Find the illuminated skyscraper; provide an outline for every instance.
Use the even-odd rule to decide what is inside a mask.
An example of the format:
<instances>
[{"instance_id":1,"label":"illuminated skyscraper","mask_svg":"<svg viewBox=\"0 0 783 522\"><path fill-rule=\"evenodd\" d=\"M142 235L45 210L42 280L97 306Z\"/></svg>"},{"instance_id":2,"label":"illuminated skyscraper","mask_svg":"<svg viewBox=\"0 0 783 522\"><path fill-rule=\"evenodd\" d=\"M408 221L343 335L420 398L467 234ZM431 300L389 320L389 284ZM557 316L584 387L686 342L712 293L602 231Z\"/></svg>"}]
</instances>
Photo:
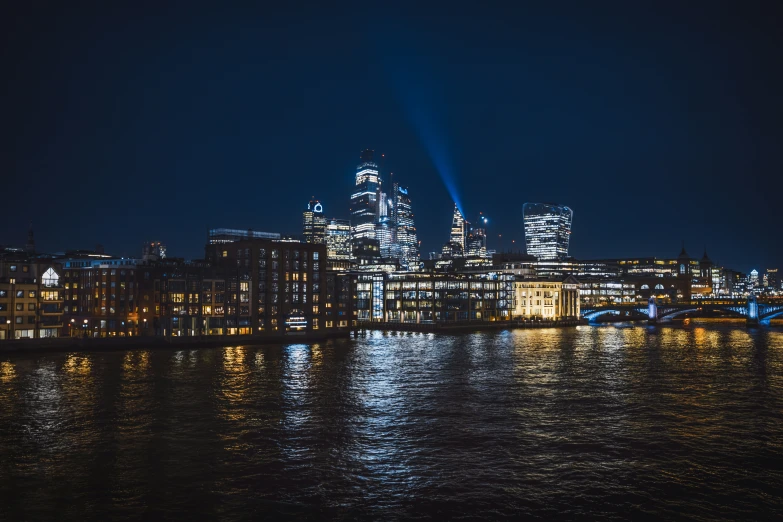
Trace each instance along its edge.
<instances>
[{"instance_id":1,"label":"illuminated skyscraper","mask_svg":"<svg viewBox=\"0 0 783 522\"><path fill-rule=\"evenodd\" d=\"M764 286L776 290L780 290L781 287L778 275L778 268L768 268L765 273L763 277L765 283Z\"/></svg>"},{"instance_id":2,"label":"illuminated skyscraper","mask_svg":"<svg viewBox=\"0 0 783 522\"><path fill-rule=\"evenodd\" d=\"M466 239L466 257L475 258L485 258L489 257L487 251L487 236L485 226L487 222L487 217L479 215L478 226L471 227Z\"/></svg>"},{"instance_id":3,"label":"illuminated skyscraper","mask_svg":"<svg viewBox=\"0 0 783 522\"><path fill-rule=\"evenodd\" d=\"M357 167L355 178L355 188L351 196L351 210L352 240L355 244L359 239L376 239L375 229L379 214L378 201L381 185L380 176L378 166L374 161L374 151L367 149L360 154L360 163Z\"/></svg>"},{"instance_id":4,"label":"illuminated skyscraper","mask_svg":"<svg viewBox=\"0 0 783 522\"><path fill-rule=\"evenodd\" d=\"M381 257L399 259L399 250L395 239L396 231L392 219L387 215L380 217L375 229L376 238L379 246Z\"/></svg>"},{"instance_id":5,"label":"illuminated skyscraper","mask_svg":"<svg viewBox=\"0 0 783 522\"><path fill-rule=\"evenodd\" d=\"M463 215L455 202L452 224L449 243L459 246L459 254L453 251L453 255L463 255L465 251L466 223Z\"/></svg>"},{"instance_id":6,"label":"illuminated skyscraper","mask_svg":"<svg viewBox=\"0 0 783 522\"><path fill-rule=\"evenodd\" d=\"M759 287L759 273L757 270L753 269L750 273L748 280L749 284L749 288L754 289Z\"/></svg>"},{"instance_id":7,"label":"illuminated skyscraper","mask_svg":"<svg viewBox=\"0 0 783 522\"><path fill-rule=\"evenodd\" d=\"M313 200L308 203L306 210L303 213L303 234L305 243L324 244L326 241L326 220L323 211L322 205L318 200Z\"/></svg>"},{"instance_id":8,"label":"illuminated skyscraper","mask_svg":"<svg viewBox=\"0 0 783 522\"><path fill-rule=\"evenodd\" d=\"M396 182L393 187L393 208L392 217L393 221L396 225L396 240L400 264L404 267L412 269L418 267L420 260L417 236L410 198L408 194L408 189L400 187Z\"/></svg>"},{"instance_id":9,"label":"illuminated skyscraper","mask_svg":"<svg viewBox=\"0 0 783 522\"><path fill-rule=\"evenodd\" d=\"M343 260L348 260L352 257L351 234L351 228L349 220L344 220L332 218L327 222L326 231L327 257L330 259Z\"/></svg>"},{"instance_id":10,"label":"illuminated skyscraper","mask_svg":"<svg viewBox=\"0 0 783 522\"><path fill-rule=\"evenodd\" d=\"M523 213L526 248L526 253L541 259L563 259L568 257L568 252L573 212L569 207L560 205L537 203L525 203L523 207Z\"/></svg>"},{"instance_id":11,"label":"illuminated skyscraper","mask_svg":"<svg viewBox=\"0 0 783 522\"><path fill-rule=\"evenodd\" d=\"M379 245L381 257L386 258L399 258L399 251L396 240L396 229L393 217L393 205L387 194L379 189L378 196L378 206L377 221L375 227L375 237Z\"/></svg>"}]
</instances>

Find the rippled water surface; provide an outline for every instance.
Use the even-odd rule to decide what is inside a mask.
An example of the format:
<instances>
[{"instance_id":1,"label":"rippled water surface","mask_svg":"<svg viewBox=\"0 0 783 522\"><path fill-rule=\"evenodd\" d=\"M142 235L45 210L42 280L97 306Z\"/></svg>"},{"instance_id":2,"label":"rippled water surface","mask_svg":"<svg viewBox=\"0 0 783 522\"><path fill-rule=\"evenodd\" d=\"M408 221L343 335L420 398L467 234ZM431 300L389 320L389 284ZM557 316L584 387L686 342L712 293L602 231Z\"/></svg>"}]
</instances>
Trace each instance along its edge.
<instances>
[{"instance_id":1,"label":"rippled water surface","mask_svg":"<svg viewBox=\"0 0 783 522\"><path fill-rule=\"evenodd\" d=\"M567 518L769 519L783 515L783 330L710 325L685 328L634 327L621 325L451 335L375 333L366 338L307 345L0 356L0 519L143 519L236 520L274 518L321 519Z\"/></svg>"}]
</instances>

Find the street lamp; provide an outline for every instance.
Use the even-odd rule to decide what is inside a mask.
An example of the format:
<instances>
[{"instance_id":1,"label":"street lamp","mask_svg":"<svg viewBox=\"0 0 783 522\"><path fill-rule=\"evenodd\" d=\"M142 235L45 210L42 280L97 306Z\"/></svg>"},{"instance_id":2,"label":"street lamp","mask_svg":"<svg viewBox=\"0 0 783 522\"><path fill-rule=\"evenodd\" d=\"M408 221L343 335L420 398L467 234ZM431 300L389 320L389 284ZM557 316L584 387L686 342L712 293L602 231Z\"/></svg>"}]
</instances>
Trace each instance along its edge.
<instances>
[{"instance_id":1,"label":"street lamp","mask_svg":"<svg viewBox=\"0 0 783 522\"><path fill-rule=\"evenodd\" d=\"M10 320L6 320L7 329L6 330L6 338L7 340L11 340L11 322Z\"/></svg>"}]
</instances>

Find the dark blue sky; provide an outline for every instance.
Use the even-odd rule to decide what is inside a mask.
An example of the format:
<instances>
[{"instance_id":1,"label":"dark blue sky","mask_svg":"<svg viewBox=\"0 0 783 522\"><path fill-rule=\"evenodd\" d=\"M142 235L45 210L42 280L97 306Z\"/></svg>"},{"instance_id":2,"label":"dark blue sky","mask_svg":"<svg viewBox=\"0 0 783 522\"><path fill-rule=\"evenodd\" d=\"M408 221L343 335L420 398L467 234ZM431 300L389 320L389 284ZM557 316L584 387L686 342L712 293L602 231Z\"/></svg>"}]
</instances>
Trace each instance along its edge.
<instances>
[{"instance_id":1,"label":"dark blue sky","mask_svg":"<svg viewBox=\"0 0 783 522\"><path fill-rule=\"evenodd\" d=\"M312 195L322 200L328 216L345 217L359 151L368 146L386 154L386 168L409 187L424 253L439 249L449 234L453 192L470 219L480 211L490 216L490 247L522 247L521 205L526 201L558 201L575 209L571 253L579 258L678 254L682 239L694 256L706 245L713 260L741 270L783 265L783 246L780 241L783 162L783 19L778 2L647 5L565 3L532 9L503 4L389 4L385 7L195 8L193 3L127 6L39 6L1 12L3 77L0 108L4 131L2 162L3 209L0 243L23 244L29 219L33 219L39 249L53 251L104 244L110 252L138 256L142 240L163 240L173 256L201 257L207 227L224 226L300 234L301 210Z\"/></svg>"}]
</instances>

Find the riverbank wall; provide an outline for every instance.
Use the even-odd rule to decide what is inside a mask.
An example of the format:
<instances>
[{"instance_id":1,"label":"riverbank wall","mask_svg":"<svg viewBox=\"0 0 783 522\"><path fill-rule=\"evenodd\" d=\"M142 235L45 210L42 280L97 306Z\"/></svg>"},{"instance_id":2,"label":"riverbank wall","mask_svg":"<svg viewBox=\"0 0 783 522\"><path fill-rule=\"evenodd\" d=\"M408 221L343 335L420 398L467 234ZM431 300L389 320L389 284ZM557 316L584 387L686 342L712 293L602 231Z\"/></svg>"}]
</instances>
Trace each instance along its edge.
<instances>
[{"instance_id":1,"label":"riverbank wall","mask_svg":"<svg viewBox=\"0 0 783 522\"><path fill-rule=\"evenodd\" d=\"M105 351L135 349L187 349L242 345L285 344L322 342L329 339L365 336L367 331L387 331L451 333L528 328L549 328L570 327L589 324L587 320L581 319L552 321L500 321L496 322L474 321L447 323L363 323L351 329L343 329L327 332L304 332L270 333L258 335L172 337L170 338L141 336L131 337L87 338L66 337L60 338L0 340L0 353L21 352L99 351Z\"/></svg>"},{"instance_id":2,"label":"riverbank wall","mask_svg":"<svg viewBox=\"0 0 783 522\"><path fill-rule=\"evenodd\" d=\"M352 333L347 328L334 331L324 332L304 332L272 333L256 335L211 336L170 337L172 338L143 336L128 337L88 338L65 337L61 338L0 340L0 353L13 352L46 352L69 351L105 351L135 349L153 349L164 348L185 349L242 345L286 344L319 342L335 338L347 338Z\"/></svg>"},{"instance_id":3,"label":"riverbank wall","mask_svg":"<svg viewBox=\"0 0 783 522\"><path fill-rule=\"evenodd\" d=\"M390 322L372 323L362 323L353 329L355 334L365 331L392 331L415 332L463 332L531 328L548 328L571 327L579 325L587 325L588 321L584 319L570 319L553 321L539 320L517 320L492 322L482 321L474 321L439 323L394 323Z\"/></svg>"}]
</instances>

